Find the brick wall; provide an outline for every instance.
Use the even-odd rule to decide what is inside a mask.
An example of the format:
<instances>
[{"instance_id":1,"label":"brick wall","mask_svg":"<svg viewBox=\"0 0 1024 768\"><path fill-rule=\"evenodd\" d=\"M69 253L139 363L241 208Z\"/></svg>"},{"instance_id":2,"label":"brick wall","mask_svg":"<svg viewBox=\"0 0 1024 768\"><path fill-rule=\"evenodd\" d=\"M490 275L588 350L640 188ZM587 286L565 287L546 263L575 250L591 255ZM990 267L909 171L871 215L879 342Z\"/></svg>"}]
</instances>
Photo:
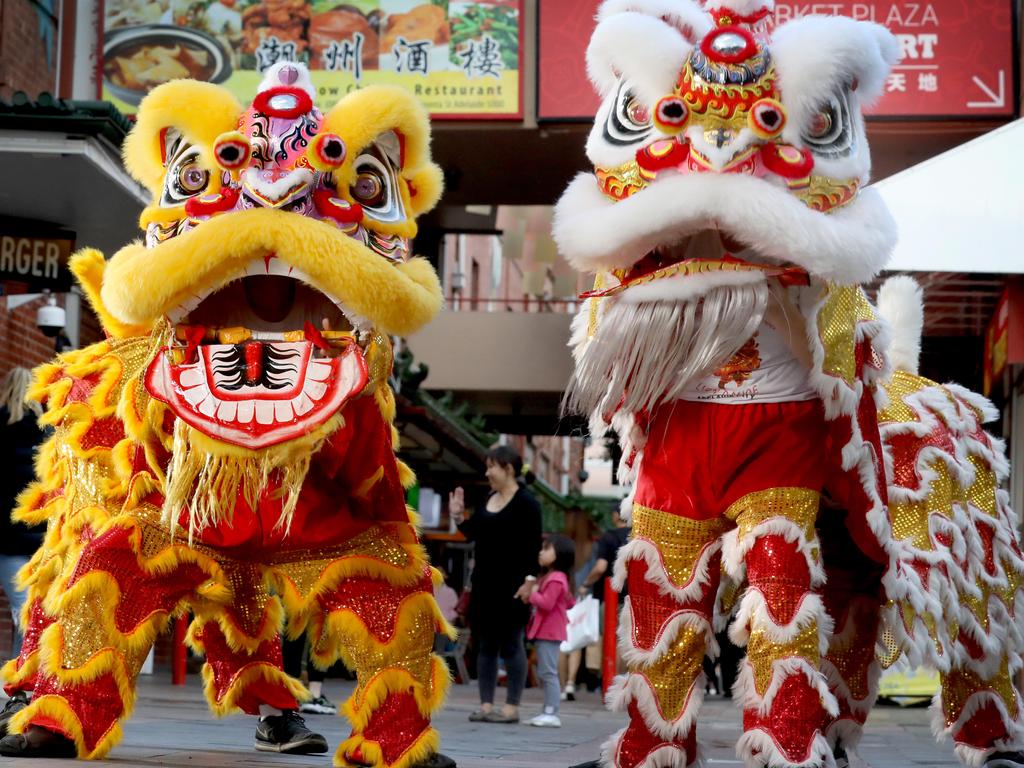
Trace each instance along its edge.
<instances>
[{"instance_id":1,"label":"brick wall","mask_svg":"<svg viewBox=\"0 0 1024 768\"><path fill-rule=\"evenodd\" d=\"M39 0L39 4L26 0L0 0L0 99L9 100L13 92L20 90L27 92L32 99L43 91L54 92L56 88L56 78L58 27L55 16L56 4L51 0ZM54 13L49 12L46 8L54 8Z\"/></svg>"},{"instance_id":2,"label":"brick wall","mask_svg":"<svg viewBox=\"0 0 1024 768\"><path fill-rule=\"evenodd\" d=\"M0 297L0 377L13 367L19 365L30 368L50 360L55 356L55 340L47 337L36 327L36 312L46 301L42 297L19 306L12 311L7 309L7 299ZM64 306L63 296L57 294L58 305Z\"/></svg>"}]
</instances>

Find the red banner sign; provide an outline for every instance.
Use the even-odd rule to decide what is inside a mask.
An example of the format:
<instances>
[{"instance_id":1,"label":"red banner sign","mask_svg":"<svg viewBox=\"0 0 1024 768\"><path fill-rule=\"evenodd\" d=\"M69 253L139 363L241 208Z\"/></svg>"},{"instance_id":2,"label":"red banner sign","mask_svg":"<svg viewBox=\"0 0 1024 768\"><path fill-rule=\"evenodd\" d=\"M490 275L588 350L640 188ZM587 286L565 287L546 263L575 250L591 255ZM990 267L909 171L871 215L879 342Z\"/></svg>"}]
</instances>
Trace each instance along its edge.
<instances>
[{"instance_id":1,"label":"red banner sign","mask_svg":"<svg viewBox=\"0 0 1024 768\"><path fill-rule=\"evenodd\" d=\"M776 2L776 23L811 15L841 15L882 24L898 37L902 58L886 81L885 93L868 114L889 117L976 117L1011 116L1015 115L1012 4L1009 0L936 0L925 2ZM539 35L538 118L545 120L592 118L599 103L586 77L584 58L599 0L547 0L541 4Z\"/></svg>"}]
</instances>

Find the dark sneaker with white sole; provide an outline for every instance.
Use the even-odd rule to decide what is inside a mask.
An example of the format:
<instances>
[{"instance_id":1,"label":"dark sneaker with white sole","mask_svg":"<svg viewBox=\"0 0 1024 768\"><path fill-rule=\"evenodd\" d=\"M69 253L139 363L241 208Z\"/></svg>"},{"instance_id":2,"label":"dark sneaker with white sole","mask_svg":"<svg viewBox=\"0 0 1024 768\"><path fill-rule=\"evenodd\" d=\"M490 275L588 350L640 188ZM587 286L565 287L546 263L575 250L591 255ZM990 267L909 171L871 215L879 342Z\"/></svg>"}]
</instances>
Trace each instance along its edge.
<instances>
[{"instance_id":1,"label":"dark sneaker with white sole","mask_svg":"<svg viewBox=\"0 0 1024 768\"><path fill-rule=\"evenodd\" d=\"M837 744L834 750L834 759L836 768L850 768L851 764L850 760L846 751L843 747Z\"/></svg>"},{"instance_id":2,"label":"dark sneaker with white sole","mask_svg":"<svg viewBox=\"0 0 1024 768\"><path fill-rule=\"evenodd\" d=\"M333 715L337 714L337 707L322 694L300 704L299 711L303 713L308 713L329 715Z\"/></svg>"},{"instance_id":3,"label":"dark sneaker with white sole","mask_svg":"<svg viewBox=\"0 0 1024 768\"><path fill-rule=\"evenodd\" d=\"M259 751L296 754L311 754L328 752L327 740L321 735L309 730L301 716L293 710L287 710L278 716L267 716L258 723L255 736L255 749Z\"/></svg>"},{"instance_id":4,"label":"dark sneaker with white sole","mask_svg":"<svg viewBox=\"0 0 1024 768\"><path fill-rule=\"evenodd\" d=\"M9 734L0 739L0 756L9 757L38 758L63 758L69 759L77 757L77 750L74 742L61 734L36 726L30 726L24 734Z\"/></svg>"},{"instance_id":5,"label":"dark sneaker with white sole","mask_svg":"<svg viewBox=\"0 0 1024 768\"><path fill-rule=\"evenodd\" d=\"M8 699L0 713L0 739L8 734L8 724L11 719L16 714L26 707L29 703L28 693L18 691Z\"/></svg>"},{"instance_id":6,"label":"dark sneaker with white sole","mask_svg":"<svg viewBox=\"0 0 1024 768\"><path fill-rule=\"evenodd\" d=\"M1024 751L1016 751L1014 752L997 752L990 755L983 764L983 768L1024 768Z\"/></svg>"}]
</instances>

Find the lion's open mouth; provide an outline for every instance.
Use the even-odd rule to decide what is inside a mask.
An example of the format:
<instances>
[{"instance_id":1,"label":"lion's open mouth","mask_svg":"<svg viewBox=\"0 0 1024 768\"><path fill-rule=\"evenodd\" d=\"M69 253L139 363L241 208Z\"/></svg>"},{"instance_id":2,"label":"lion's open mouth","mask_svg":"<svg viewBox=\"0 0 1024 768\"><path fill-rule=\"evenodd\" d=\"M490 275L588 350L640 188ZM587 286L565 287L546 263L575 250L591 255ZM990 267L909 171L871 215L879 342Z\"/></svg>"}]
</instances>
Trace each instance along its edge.
<instances>
[{"instance_id":1,"label":"lion's open mouth","mask_svg":"<svg viewBox=\"0 0 1024 768\"><path fill-rule=\"evenodd\" d=\"M673 243L657 246L628 268L611 270L609 283L584 294L583 298L615 295L631 287L669 278L682 278L716 272L760 272L769 277L777 278L785 284L806 284L807 272L792 264L780 264L751 250L728 235L717 230L703 230Z\"/></svg>"},{"instance_id":2,"label":"lion's open mouth","mask_svg":"<svg viewBox=\"0 0 1024 768\"><path fill-rule=\"evenodd\" d=\"M346 313L337 301L315 288L307 276L272 255L252 261L242 275L216 292L194 295L167 315L174 326L173 342L155 358L147 373L146 386L153 396L166 403L177 416L208 436L248 448L261 448L298 437L324 423L367 384L367 368L360 342L369 338L364 322Z\"/></svg>"}]
</instances>

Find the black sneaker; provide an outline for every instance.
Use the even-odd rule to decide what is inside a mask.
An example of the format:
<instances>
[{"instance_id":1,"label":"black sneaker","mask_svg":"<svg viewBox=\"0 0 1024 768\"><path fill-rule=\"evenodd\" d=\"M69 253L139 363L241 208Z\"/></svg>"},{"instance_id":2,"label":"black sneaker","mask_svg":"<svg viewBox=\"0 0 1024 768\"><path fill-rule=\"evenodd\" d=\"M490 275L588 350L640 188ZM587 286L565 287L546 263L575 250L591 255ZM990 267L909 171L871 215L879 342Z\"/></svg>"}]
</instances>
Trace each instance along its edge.
<instances>
[{"instance_id":1,"label":"black sneaker","mask_svg":"<svg viewBox=\"0 0 1024 768\"><path fill-rule=\"evenodd\" d=\"M836 768L850 768L851 764L847 752L841 745L837 744L834 750L834 759Z\"/></svg>"},{"instance_id":2,"label":"black sneaker","mask_svg":"<svg viewBox=\"0 0 1024 768\"><path fill-rule=\"evenodd\" d=\"M8 699L0 713L0 739L8 734L8 723L12 717L27 706L29 702L28 694L23 691L18 691L13 696Z\"/></svg>"},{"instance_id":3,"label":"black sneaker","mask_svg":"<svg viewBox=\"0 0 1024 768\"><path fill-rule=\"evenodd\" d=\"M10 734L0 739L0 755L7 757L42 758L67 758L72 759L77 757L75 743L61 734L38 727L33 726L24 734Z\"/></svg>"},{"instance_id":4,"label":"black sneaker","mask_svg":"<svg viewBox=\"0 0 1024 768\"><path fill-rule=\"evenodd\" d=\"M983 768L1024 768L1024 751L1016 751L1014 752L997 752L990 755L983 764Z\"/></svg>"},{"instance_id":5,"label":"black sneaker","mask_svg":"<svg viewBox=\"0 0 1024 768\"><path fill-rule=\"evenodd\" d=\"M283 753L302 754L324 753L328 751L328 744L323 736L309 730L301 716L293 710L287 710L278 716L268 716L260 720L257 726L255 737L255 749L259 751Z\"/></svg>"},{"instance_id":6,"label":"black sneaker","mask_svg":"<svg viewBox=\"0 0 1024 768\"><path fill-rule=\"evenodd\" d=\"M311 699L300 704L299 711L303 713L308 713L329 715L333 715L337 714L337 707L322 694L319 696Z\"/></svg>"},{"instance_id":7,"label":"black sneaker","mask_svg":"<svg viewBox=\"0 0 1024 768\"><path fill-rule=\"evenodd\" d=\"M416 763L412 768L456 768L456 764L454 760L440 753L435 753L427 758Z\"/></svg>"},{"instance_id":8,"label":"black sneaker","mask_svg":"<svg viewBox=\"0 0 1024 768\"><path fill-rule=\"evenodd\" d=\"M598 760L594 760L572 766L569 768L602 768L602 763Z\"/></svg>"}]
</instances>

